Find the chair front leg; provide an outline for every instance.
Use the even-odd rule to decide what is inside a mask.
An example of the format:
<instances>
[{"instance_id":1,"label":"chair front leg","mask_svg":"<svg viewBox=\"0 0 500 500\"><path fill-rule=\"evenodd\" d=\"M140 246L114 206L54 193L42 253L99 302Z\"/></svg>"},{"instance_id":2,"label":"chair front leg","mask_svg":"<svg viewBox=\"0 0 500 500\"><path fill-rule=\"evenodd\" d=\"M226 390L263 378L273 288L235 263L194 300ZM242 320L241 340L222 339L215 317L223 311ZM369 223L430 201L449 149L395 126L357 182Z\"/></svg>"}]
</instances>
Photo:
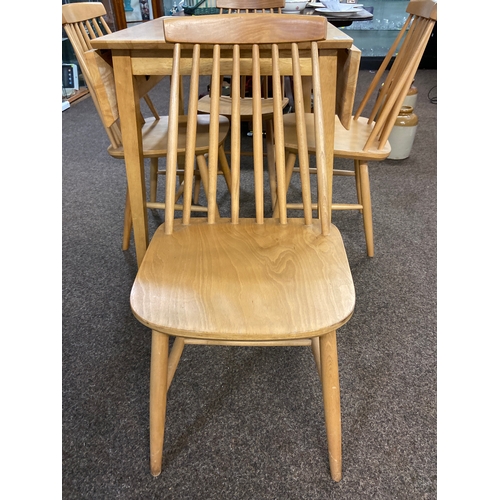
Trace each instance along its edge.
<instances>
[{"instance_id":1,"label":"chair front leg","mask_svg":"<svg viewBox=\"0 0 500 500\"><path fill-rule=\"evenodd\" d=\"M169 336L153 330L152 335L151 360L150 389L150 460L151 474L156 477L161 473L163 449L165 426L167 393L168 385L167 381L168 365Z\"/></svg>"},{"instance_id":2,"label":"chair front leg","mask_svg":"<svg viewBox=\"0 0 500 500\"><path fill-rule=\"evenodd\" d=\"M342 455L340 393L337 352L336 331L333 331L320 337L321 377L324 404L326 432L327 436L331 477L336 482L340 481L342 476Z\"/></svg>"}]
</instances>

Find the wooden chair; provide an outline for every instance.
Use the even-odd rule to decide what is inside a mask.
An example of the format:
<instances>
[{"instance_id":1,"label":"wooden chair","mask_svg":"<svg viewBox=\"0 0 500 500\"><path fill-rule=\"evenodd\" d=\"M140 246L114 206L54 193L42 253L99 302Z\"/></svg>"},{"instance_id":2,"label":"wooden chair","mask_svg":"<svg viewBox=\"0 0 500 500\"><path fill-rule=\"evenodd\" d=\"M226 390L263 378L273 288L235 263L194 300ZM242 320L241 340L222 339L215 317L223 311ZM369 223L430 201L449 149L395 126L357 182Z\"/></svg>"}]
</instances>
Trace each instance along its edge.
<instances>
[{"instance_id":1,"label":"wooden chair","mask_svg":"<svg viewBox=\"0 0 500 500\"><path fill-rule=\"evenodd\" d=\"M111 32L103 17L106 13L103 3L93 2L82 2L62 5L62 24L72 45L94 103L110 141L108 152L113 158L124 159L124 153L121 135L112 62L109 56L91 48L91 40ZM152 76L148 77L136 77L140 96L144 98L152 113L150 117L143 118L142 136L144 157L150 160L150 196L147 205L150 209L164 208L164 204L156 201L158 175L165 174L158 167L158 158L167 156L166 139L168 116L159 116L147 92L161 80L164 76ZM208 136L202 132L209 129L206 117L200 116L198 134L196 141L197 160L195 196L199 193L200 183L206 187L208 173L204 156L208 150ZM219 155L221 171L229 185L230 180L229 167L223 148L223 142L229 130L228 118L219 117L221 136ZM126 251L129 247L132 225L129 197L127 188L124 218L122 249ZM178 174L180 180L179 188L174 196L177 202L184 192L183 170L179 167ZM181 135L179 141L181 151L185 142L185 123L180 127ZM192 210L206 212L208 207L192 205ZM183 205L176 205L180 210Z\"/></svg>"},{"instance_id":2,"label":"wooden chair","mask_svg":"<svg viewBox=\"0 0 500 500\"><path fill-rule=\"evenodd\" d=\"M274 156L272 120L274 104L268 78L263 78L261 85L262 92L261 103L262 122L258 123L258 128L253 129L251 133L262 135L264 126L266 138L266 152L268 163L268 170L270 177L272 199L273 206L275 202L276 182L274 171ZM281 10L285 4L285 0L217 0L216 5L221 14L226 13L272 13L281 14ZM241 120L251 125L253 121L254 106L252 98L245 95L247 75L242 75L240 85L240 98ZM229 117L231 113L231 106L232 100L231 96L224 96L221 91L220 100L220 111L221 115ZM210 94L200 98L198 108L200 112L210 113ZM284 109L289 102L289 98L282 93L281 105ZM223 85L223 76L219 83ZM282 80L282 90L284 87L284 80ZM241 153L253 155L253 152L245 153Z\"/></svg>"},{"instance_id":3,"label":"wooden chair","mask_svg":"<svg viewBox=\"0 0 500 500\"><path fill-rule=\"evenodd\" d=\"M409 16L377 72L351 121L342 123L340 117L336 115L334 153L336 158L345 158L354 160L354 171L333 169L334 175L350 175L355 177L358 202L350 204L344 203L332 203L332 210L358 210L362 211L367 252L368 257L374 257L374 249L371 198L368 167L368 161L381 161L387 158L391 151L388 138L400 109L410 87L437 19L437 0L411 0L406 10ZM284 116L285 130L285 140L288 154L287 165L287 187L290 181L297 155L297 137L295 131L295 115L289 114ZM309 151L315 153L312 115L306 117L307 122ZM384 84L380 93L367 117L361 116L371 98L379 89L384 75ZM301 204L288 204L287 208L302 208ZM395 54L394 62L388 71L389 64Z\"/></svg>"},{"instance_id":4,"label":"wooden chair","mask_svg":"<svg viewBox=\"0 0 500 500\"><path fill-rule=\"evenodd\" d=\"M216 82L221 74L232 75L231 152L231 218L216 218L217 127L210 129L208 218L190 218L189 197L184 196L183 220L174 218L174 205L167 204L164 224L154 233L131 290L131 307L137 319L152 330L150 415L151 473L157 475L161 473L167 393L185 344L252 346L311 346L322 381L331 475L338 482L341 477L341 443L340 400L336 343L336 330L347 322L353 314L355 295L351 272L340 233L330 222L326 165L324 150L324 129L321 86L329 82L329 75L320 73L317 41L326 38L327 20L319 16L278 16L271 14L227 14L182 18L166 18L164 24L166 41L174 42L172 64L173 72L170 109L175 110L180 97L179 74L190 74L191 85L188 118L188 138L196 132L198 82L200 74L212 74ZM312 73L315 101L314 113L320 190L319 219L312 218L309 183L303 185L304 218L292 219L286 215L285 158L280 68L291 68L300 84L301 71ZM272 76L277 180L281 211L277 219L264 217L264 158L261 150L254 155L255 218L241 218L239 196L240 174L241 111L238 84L240 74L252 74L253 96L260 96L261 76ZM176 158L170 155L167 159L166 199L171 201L175 186ZM171 128L168 135L168 150L176 150L178 114L171 114ZM212 88L211 124L219 113L218 89ZM300 147L304 180L308 174L307 144L301 140ZM255 99L254 127L261 121L260 99ZM191 143L186 150L186 169L190 166L194 151ZM296 121L299 137L305 137L305 121ZM253 134L254 145L263 140L261 136ZM169 336L176 337L169 354ZM192 178L186 170L186 180Z\"/></svg>"}]
</instances>

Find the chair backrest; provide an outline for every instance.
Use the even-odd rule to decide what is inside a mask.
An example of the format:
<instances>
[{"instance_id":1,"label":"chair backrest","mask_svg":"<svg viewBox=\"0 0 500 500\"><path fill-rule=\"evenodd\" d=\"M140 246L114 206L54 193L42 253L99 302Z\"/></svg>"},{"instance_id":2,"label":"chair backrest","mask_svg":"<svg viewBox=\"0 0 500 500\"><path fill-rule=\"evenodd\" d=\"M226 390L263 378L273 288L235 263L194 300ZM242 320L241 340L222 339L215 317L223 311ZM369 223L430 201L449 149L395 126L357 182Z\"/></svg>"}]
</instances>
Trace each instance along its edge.
<instances>
[{"instance_id":1,"label":"chair backrest","mask_svg":"<svg viewBox=\"0 0 500 500\"><path fill-rule=\"evenodd\" d=\"M404 25L383 61L353 118L357 120L363 112L371 96L379 89L382 78L386 71L392 58L396 54L394 61L384 80L382 88L369 115L369 123L376 122L365 146L366 151L378 143L378 148L382 149L387 141L403 102L413 81L419 65L437 19L437 0L411 0L408 5L406 11L409 15Z\"/></svg>"},{"instance_id":2,"label":"chair backrest","mask_svg":"<svg viewBox=\"0 0 500 500\"><path fill-rule=\"evenodd\" d=\"M80 2L62 5L62 23L71 44L97 111L113 148L119 148L122 144L121 133L118 120L119 117L111 55L106 55L92 48L91 41L112 32L104 19L106 12L104 5L99 2ZM163 77L159 76L153 76L148 79L144 77L136 77L139 96L144 97L153 115L159 120L158 114L146 93Z\"/></svg>"},{"instance_id":3,"label":"chair backrest","mask_svg":"<svg viewBox=\"0 0 500 500\"><path fill-rule=\"evenodd\" d=\"M217 0L216 5L220 10L221 15L225 9L230 13L254 13L258 12L281 13L281 8L285 7L285 0Z\"/></svg>"},{"instance_id":4,"label":"chair backrest","mask_svg":"<svg viewBox=\"0 0 500 500\"><path fill-rule=\"evenodd\" d=\"M104 5L98 2L81 2L62 5L62 24L70 41L90 93L109 139L113 148L118 148L121 144L121 133L117 123L118 113L114 84L113 72L110 59L105 60L97 56L96 51L92 49L91 40L112 32L104 19L106 12ZM90 58L86 55L90 51Z\"/></svg>"},{"instance_id":5,"label":"chair backrest","mask_svg":"<svg viewBox=\"0 0 500 500\"><path fill-rule=\"evenodd\" d=\"M62 4L62 24L71 43L85 78L87 74L86 62L83 55L87 51L92 49L91 41L106 34L112 33L104 18L106 11L104 5L98 2L79 2L81 3Z\"/></svg>"},{"instance_id":6,"label":"chair backrest","mask_svg":"<svg viewBox=\"0 0 500 500\"><path fill-rule=\"evenodd\" d=\"M177 151L178 104L180 97L179 76L190 75L187 136L192 142L186 146L185 166L186 170L185 182L191 181L194 156L194 138L196 134L198 91L198 81L201 74L211 74L216 82L222 73L232 76L231 152L231 222L236 225L239 220L240 159L241 145L239 83L241 74L252 75L253 119L253 150L256 224L264 224L263 144L261 110L261 82L261 76L271 77L274 100L273 118L274 122L276 171L278 189L279 219L282 224L286 224L285 150L281 98L281 79L285 71L293 76L295 96L302 96L302 76L312 76L314 96L314 112L317 158L319 213L323 233L328 234L331 222L328 216L327 176L325 154L323 113L318 48L317 41L327 38L327 19L319 16L292 16L273 14L249 14L204 15L197 18L169 18L164 21L165 41L174 43L170 100L170 111L167 150ZM219 101L217 89L212 85L211 92L208 203L208 224L216 222L216 194ZM312 221L311 195L304 104L300 97L296 100L297 132L299 139L299 157L302 176L302 189L305 224ZM168 155L167 162L166 200L173 200L177 160L175 155ZM174 204L166 205L165 229L168 234L172 233L174 225ZM190 224L190 186L185 186L183 224Z\"/></svg>"}]
</instances>

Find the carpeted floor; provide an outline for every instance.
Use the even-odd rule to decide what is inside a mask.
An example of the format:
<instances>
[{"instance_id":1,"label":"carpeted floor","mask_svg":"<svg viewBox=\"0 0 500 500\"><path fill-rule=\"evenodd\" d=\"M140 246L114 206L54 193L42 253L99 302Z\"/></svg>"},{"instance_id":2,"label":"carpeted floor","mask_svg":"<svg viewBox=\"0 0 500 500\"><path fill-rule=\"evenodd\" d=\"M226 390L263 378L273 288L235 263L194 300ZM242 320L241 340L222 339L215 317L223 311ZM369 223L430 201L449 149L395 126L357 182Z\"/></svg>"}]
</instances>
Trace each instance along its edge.
<instances>
[{"instance_id":1,"label":"carpeted floor","mask_svg":"<svg viewBox=\"0 0 500 500\"><path fill-rule=\"evenodd\" d=\"M187 346L169 392L163 473L155 479L149 473L148 409L150 332L131 315L128 298L136 269L134 249L121 251L122 220L125 195L124 163L107 155L108 141L90 97L62 113L63 219L63 388L62 497L66 499L193 499L311 500L344 499L420 500L437 498L436 415L436 281L437 105L430 99L437 96L436 70L419 70L415 81L419 94L415 110L420 120L411 155L407 160L373 163L370 169L374 216L375 258L367 259L361 216L358 212L335 212L332 219L342 232L355 283L357 300L354 316L338 333L343 435L343 480L336 484L330 479L320 383L309 348L239 348ZM335 178L334 195L338 200L355 200L352 178ZM151 96L162 112L167 112L166 86L160 85ZM362 70L358 84L360 96L374 74ZM150 233L161 221L161 212L150 212ZM227 199L222 199L221 211L227 210Z\"/></svg>"}]
</instances>

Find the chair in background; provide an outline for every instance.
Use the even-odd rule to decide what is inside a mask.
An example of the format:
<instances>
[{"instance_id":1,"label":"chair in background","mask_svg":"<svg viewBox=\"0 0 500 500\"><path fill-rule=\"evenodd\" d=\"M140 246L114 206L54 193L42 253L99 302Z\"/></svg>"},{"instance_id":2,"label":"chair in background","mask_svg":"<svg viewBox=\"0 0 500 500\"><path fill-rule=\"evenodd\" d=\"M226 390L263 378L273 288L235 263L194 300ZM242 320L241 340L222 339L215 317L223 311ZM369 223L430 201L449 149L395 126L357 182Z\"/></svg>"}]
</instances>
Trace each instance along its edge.
<instances>
[{"instance_id":1,"label":"chair in background","mask_svg":"<svg viewBox=\"0 0 500 500\"><path fill-rule=\"evenodd\" d=\"M268 78L263 78L261 85L262 92L261 103L262 120L255 125L257 128L252 129L252 134L262 135L264 129L266 140L266 151L268 163L268 170L270 177L272 200L273 205L275 204L276 182L274 170L273 128L272 123L274 102ZM285 0L217 0L216 5L221 14L226 13L272 13L281 14L281 10L285 4ZM241 120L251 126L253 122L254 105L252 97L246 97L247 88L246 83L250 80L249 75L242 75L240 85L240 98ZM231 106L232 100L231 96L222 95L223 75L220 80L221 89L220 102L220 111L221 115L229 117L231 113ZM199 112L210 113L210 94L200 98L198 108ZM289 102L289 98L282 93L281 105L284 109ZM261 151L255 151L255 154L261 154ZM281 85L284 89L284 78ZM246 154L254 155L253 151Z\"/></svg>"},{"instance_id":2,"label":"chair in background","mask_svg":"<svg viewBox=\"0 0 500 500\"><path fill-rule=\"evenodd\" d=\"M124 152L121 137L113 71L111 58L91 48L91 40L111 32L103 17L107 13L101 2L82 2L62 5L62 24L71 43L92 98L110 142L108 153L115 158L124 159ZM144 157L150 159L150 196L147 208L164 208L164 204L156 201L158 175L165 174L158 167L158 158L167 156L166 141L168 117L159 115L147 94L164 76L152 76L148 77L136 77L139 94L144 99L152 113L151 117L143 118L142 136ZM208 150L207 136L203 134L203 129L208 127L205 117L200 116L200 132L196 143L198 168L194 174L196 179L195 196L197 196L201 183L206 189L208 173L204 156ZM229 167L223 148L223 142L229 128L227 119L221 116L219 120L221 127L221 141L219 153L220 168L229 186ZM128 188L127 189L124 216L124 225L122 249L126 251L129 247L132 225ZM183 169L178 169L180 184L175 197L177 202L185 190ZM180 147L185 143L185 126L181 126ZM193 205L192 210L206 212L208 207ZM177 205L180 210L182 205Z\"/></svg>"},{"instance_id":3,"label":"chair in background","mask_svg":"<svg viewBox=\"0 0 500 500\"><path fill-rule=\"evenodd\" d=\"M367 252L368 257L374 257L374 249L371 198L368 167L368 161L381 161L387 158L391 151L388 139L399 111L411 85L437 19L437 0L410 0L406 10L409 16L378 70L351 121L342 125L340 118L336 116L334 154L336 158L345 158L354 160L354 171L334 169L333 174L355 176L358 204L332 203L332 210L362 210ZM288 114L284 116L285 128L285 140L288 154L287 165L287 180L289 184L297 156L297 137L295 131L295 114ZM307 135L310 153L315 153L312 115L306 117L308 131ZM378 97L372 100L374 104L367 117L361 116L370 100L380 87L383 75L385 75L384 83ZM303 208L298 204L288 204L287 208ZM394 61L388 71L389 64L394 56Z\"/></svg>"},{"instance_id":4,"label":"chair in background","mask_svg":"<svg viewBox=\"0 0 500 500\"><path fill-rule=\"evenodd\" d=\"M175 219L173 203L167 204L164 224L155 232L140 266L131 293L131 307L137 319L152 330L150 415L151 473L157 475L161 473L167 393L185 344L253 346L311 346L323 386L326 428L332 478L338 482L341 477L341 432L336 330L349 320L354 310L355 294L351 273L341 235L329 219L327 175L324 148L324 130L321 87L328 77L320 74L317 41L326 38L327 20L319 16L278 16L271 14L225 14L184 18L166 18L164 24L166 41L174 42L170 109L175 110L180 97L179 74L190 74L191 86L188 119L188 137L196 132L197 101L201 51L204 74L212 74L215 82L223 73L232 75L231 152L231 219L217 219L216 212L217 129L215 117L219 114L218 88L212 87L212 100L209 161L208 219L189 218L189 197L184 197L184 220ZM303 185L304 218L290 219L286 215L285 156L280 70L292 66L300 89L301 71L312 75L315 96L314 117L318 155L317 174L320 186L319 219L313 218L309 183ZM241 122L239 75L252 75L252 90L255 101L254 126L261 120L261 76L272 76L274 103L273 115L280 214L278 218L264 218L264 158L262 153L254 155L255 218L241 218L239 201ZM167 159L167 200L172 199L175 183L176 159L170 155ZM168 149L176 151L178 114L172 113L168 140ZM307 144L302 140L299 146L303 172L308 173ZM297 135L304 138L306 125L298 113ZM194 153L192 144L186 150L186 170ZM169 336L176 337L169 356ZM254 133L254 144L264 138Z\"/></svg>"}]
</instances>

